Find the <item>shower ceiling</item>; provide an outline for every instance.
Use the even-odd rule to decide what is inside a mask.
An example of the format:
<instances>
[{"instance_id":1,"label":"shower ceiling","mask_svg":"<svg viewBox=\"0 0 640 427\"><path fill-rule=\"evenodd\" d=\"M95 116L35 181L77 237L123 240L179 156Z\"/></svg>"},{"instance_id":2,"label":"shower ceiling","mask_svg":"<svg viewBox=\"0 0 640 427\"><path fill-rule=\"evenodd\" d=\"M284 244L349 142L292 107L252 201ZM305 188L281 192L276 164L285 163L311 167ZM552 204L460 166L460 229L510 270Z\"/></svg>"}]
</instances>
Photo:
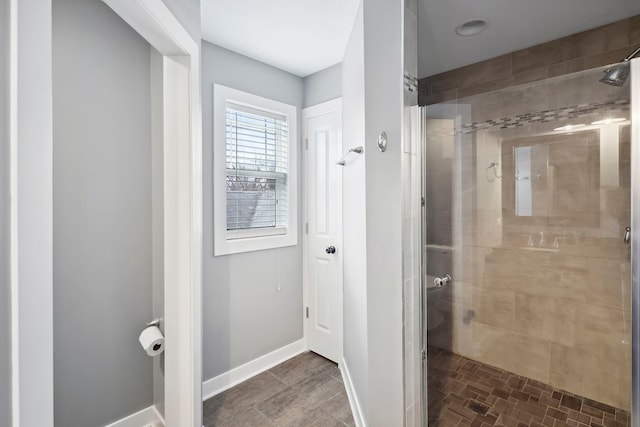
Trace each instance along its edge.
<instances>
[{"instance_id":1,"label":"shower ceiling","mask_svg":"<svg viewBox=\"0 0 640 427\"><path fill-rule=\"evenodd\" d=\"M566 36L640 14L640 1L622 0L540 0L536 1L524 0L419 0L419 78L425 77ZM471 19L487 19L490 24L486 30L474 37L461 37L455 34L455 27ZM593 42L610 43L608 39ZM636 31L640 33L640 19Z\"/></svg>"}]
</instances>

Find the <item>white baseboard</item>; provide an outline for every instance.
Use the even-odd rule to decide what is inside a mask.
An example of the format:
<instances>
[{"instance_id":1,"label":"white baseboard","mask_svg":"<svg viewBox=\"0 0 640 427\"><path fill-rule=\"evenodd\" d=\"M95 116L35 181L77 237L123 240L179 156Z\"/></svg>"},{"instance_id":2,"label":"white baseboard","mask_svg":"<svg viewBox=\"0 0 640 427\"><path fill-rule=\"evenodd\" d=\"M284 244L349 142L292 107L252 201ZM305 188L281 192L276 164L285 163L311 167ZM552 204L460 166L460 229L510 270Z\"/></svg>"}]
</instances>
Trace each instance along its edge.
<instances>
[{"instance_id":1,"label":"white baseboard","mask_svg":"<svg viewBox=\"0 0 640 427\"><path fill-rule=\"evenodd\" d=\"M251 361L231 370L206 381L203 384L203 400L208 399L246 380L306 351L305 339L297 341Z\"/></svg>"},{"instance_id":2,"label":"white baseboard","mask_svg":"<svg viewBox=\"0 0 640 427\"><path fill-rule=\"evenodd\" d=\"M362 409L354 389L353 384L346 361L345 362L344 357L339 365L345 387L351 409L354 419L356 427L366 427L364 420Z\"/></svg>"},{"instance_id":3,"label":"white baseboard","mask_svg":"<svg viewBox=\"0 0 640 427\"><path fill-rule=\"evenodd\" d=\"M203 385L203 401L279 364L302 353L307 350L305 340L302 339L274 351L204 382ZM165 427L164 420L157 410L153 405L110 424L104 427Z\"/></svg>"},{"instance_id":4,"label":"white baseboard","mask_svg":"<svg viewBox=\"0 0 640 427\"><path fill-rule=\"evenodd\" d=\"M165 425L164 420L157 410L154 405L146 408L126 417L119 420L104 427L164 427Z\"/></svg>"}]
</instances>

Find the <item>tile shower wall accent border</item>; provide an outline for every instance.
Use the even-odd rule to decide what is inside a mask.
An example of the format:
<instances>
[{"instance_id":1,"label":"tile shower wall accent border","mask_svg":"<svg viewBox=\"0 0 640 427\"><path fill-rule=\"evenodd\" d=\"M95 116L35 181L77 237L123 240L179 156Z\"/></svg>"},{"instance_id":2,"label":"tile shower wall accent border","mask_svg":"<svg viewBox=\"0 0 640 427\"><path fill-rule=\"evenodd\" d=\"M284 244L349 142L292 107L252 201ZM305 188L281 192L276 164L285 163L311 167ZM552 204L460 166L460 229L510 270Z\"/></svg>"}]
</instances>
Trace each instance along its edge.
<instances>
[{"instance_id":1,"label":"tile shower wall accent border","mask_svg":"<svg viewBox=\"0 0 640 427\"><path fill-rule=\"evenodd\" d=\"M302 353L307 350L305 340L301 339L255 359L224 373L203 382L203 401L208 399L234 386L279 364Z\"/></svg>"},{"instance_id":2,"label":"tile shower wall accent border","mask_svg":"<svg viewBox=\"0 0 640 427\"><path fill-rule=\"evenodd\" d=\"M507 118L496 118L480 122L466 123L462 124L455 129L455 134L471 134L481 130L485 130L493 128L506 129L521 127L527 124L535 124L553 122L561 120L568 120L591 115L596 111L605 113L620 112L626 112L630 110L630 102L627 98L626 100L612 101L564 107L537 112L522 114Z\"/></svg>"},{"instance_id":3,"label":"tile shower wall accent border","mask_svg":"<svg viewBox=\"0 0 640 427\"><path fill-rule=\"evenodd\" d=\"M350 405L356 427L366 427L364 420L363 411L354 389L353 383L349 371L348 366L344 358L343 358L338 366L343 378L343 381Z\"/></svg>"}]
</instances>

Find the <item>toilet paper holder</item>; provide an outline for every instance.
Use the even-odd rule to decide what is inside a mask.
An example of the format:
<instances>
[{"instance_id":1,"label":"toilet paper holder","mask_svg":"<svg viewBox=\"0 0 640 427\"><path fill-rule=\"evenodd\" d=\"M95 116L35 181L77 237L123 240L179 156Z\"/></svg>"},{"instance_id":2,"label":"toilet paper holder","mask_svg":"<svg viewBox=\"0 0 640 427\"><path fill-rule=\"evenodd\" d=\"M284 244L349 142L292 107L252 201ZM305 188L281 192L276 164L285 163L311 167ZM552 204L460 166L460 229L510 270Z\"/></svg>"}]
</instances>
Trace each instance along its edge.
<instances>
[{"instance_id":1,"label":"toilet paper holder","mask_svg":"<svg viewBox=\"0 0 640 427\"><path fill-rule=\"evenodd\" d=\"M159 326L162 320L160 317L152 321L147 323L146 326L139 335L138 340L143 349L149 356L154 357L160 355L164 350L164 344L165 338L163 333L160 329Z\"/></svg>"},{"instance_id":2,"label":"toilet paper holder","mask_svg":"<svg viewBox=\"0 0 640 427\"><path fill-rule=\"evenodd\" d=\"M153 320L145 324L147 325L142 329L145 329L152 326L160 327L160 324L163 319L161 318L157 318Z\"/></svg>"}]
</instances>

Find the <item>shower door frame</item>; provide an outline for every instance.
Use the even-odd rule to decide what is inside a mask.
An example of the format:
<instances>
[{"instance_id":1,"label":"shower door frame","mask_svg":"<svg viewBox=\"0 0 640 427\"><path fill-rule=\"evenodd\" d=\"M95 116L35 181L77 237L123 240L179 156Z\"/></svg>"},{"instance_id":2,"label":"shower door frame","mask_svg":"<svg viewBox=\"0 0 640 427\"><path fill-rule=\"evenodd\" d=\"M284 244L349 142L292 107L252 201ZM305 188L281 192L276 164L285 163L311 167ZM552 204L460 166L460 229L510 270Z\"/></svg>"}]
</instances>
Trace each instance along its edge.
<instances>
[{"instance_id":1,"label":"shower door frame","mask_svg":"<svg viewBox=\"0 0 640 427\"><path fill-rule=\"evenodd\" d=\"M630 199L631 211L631 263L632 357L631 423L631 427L640 427L640 257L640 209L640 57L630 61L631 107L631 189ZM420 252L412 254L413 263L418 263L420 279L414 285L419 287L418 296L420 309L417 315L420 327L420 343L412 349L406 347L405 351L413 351L415 355L419 355L422 359L420 375L420 395L419 400L421 407L420 416L416 417L414 425L428 426L427 381L427 365L426 352L427 348L426 321L427 310L426 303L426 259L425 250L426 216L423 208L421 218L418 219L420 226L419 241ZM411 179L404 182L404 186L411 186L411 190L415 189L415 180L420 179L420 195L409 192L415 200L425 196L424 191L425 163L422 157L426 151L424 136L426 120L425 107L421 106L418 113L412 117L419 117L419 123L412 124L421 143L414 145L415 153L421 161L418 170L412 170ZM406 245L404 250L412 250ZM411 424L406 422L407 427Z\"/></svg>"},{"instance_id":2,"label":"shower door frame","mask_svg":"<svg viewBox=\"0 0 640 427\"><path fill-rule=\"evenodd\" d=\"M640 123L640 58L631 61L630 81L631 85L631 226L631 275L632 325L632 384L631 407L631 426L636 427L640 426L640 261L637 256L640 252Z\"/></svg>"}]
</instances>

